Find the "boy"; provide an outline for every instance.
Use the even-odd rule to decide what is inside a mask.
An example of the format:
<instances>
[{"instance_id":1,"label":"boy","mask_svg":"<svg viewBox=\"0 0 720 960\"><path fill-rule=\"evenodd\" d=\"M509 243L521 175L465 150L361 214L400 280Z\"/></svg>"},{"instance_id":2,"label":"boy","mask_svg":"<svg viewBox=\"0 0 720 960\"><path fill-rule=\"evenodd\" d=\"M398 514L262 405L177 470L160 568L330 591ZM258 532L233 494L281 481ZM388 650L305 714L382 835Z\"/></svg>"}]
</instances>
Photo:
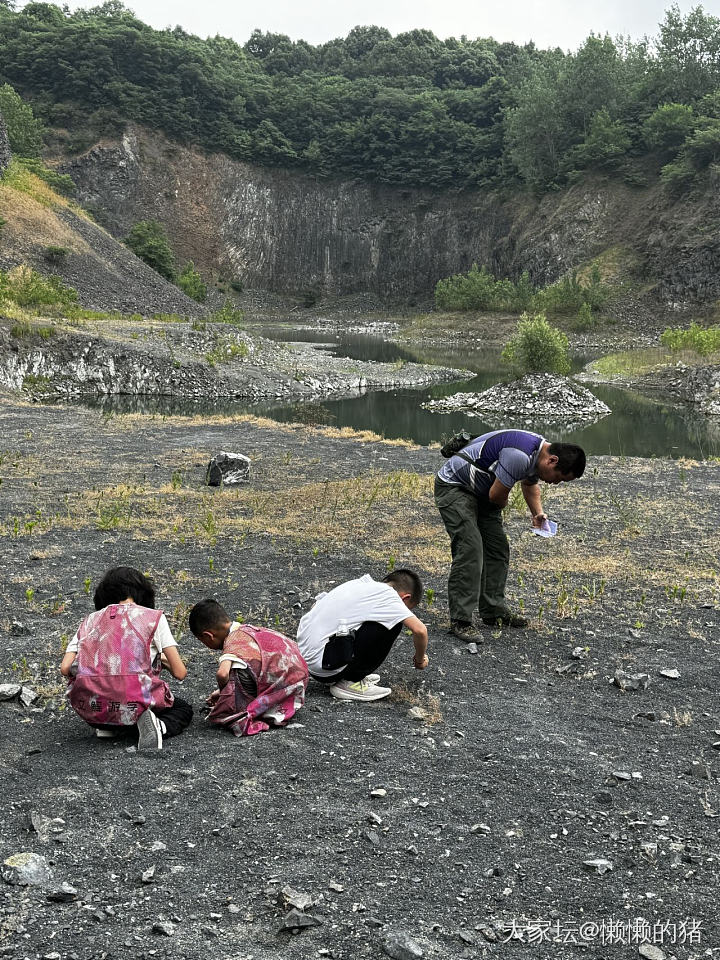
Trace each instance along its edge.
<instances>
[{"instance_id":1,"label":"boy","mask_svg":"<svg viewBox=\"0 0 720 960\"><path fill-rule=\"evenodd\" d=\"M269 724L284 726L304 703L308 674L307 666L294 642L278 632L232 621L223 607L214 599L206 599L195 605L189 615L190 631L209 649L222 650L217 676L218 687L207 699L212 708L208 718L212 723L229 728L236 736L252 735L269 729Z\"/></svg>"},{"instance_id":2,"label":"boy","mask_svg":"<svg viewBox=\"0 0 720 960\"><path fill-rule=\"evenodd\" d=\"M388 655L403 626L411 630L415 651L413 663L416 669L423 670L428 664L427 650L428 636L426 626L416 617L407 613L418 605L422 596L422 585L418 576L410 569L397 569L378 582L367 575L340 585L328 592L319 594L313 607L300 621L298 632L298 645L313 678L324 683L330 683L331 696L343 700L372 701L388 697L392 688L378 686L379 676L375 672Z\"/></svg>"}]
</instances>

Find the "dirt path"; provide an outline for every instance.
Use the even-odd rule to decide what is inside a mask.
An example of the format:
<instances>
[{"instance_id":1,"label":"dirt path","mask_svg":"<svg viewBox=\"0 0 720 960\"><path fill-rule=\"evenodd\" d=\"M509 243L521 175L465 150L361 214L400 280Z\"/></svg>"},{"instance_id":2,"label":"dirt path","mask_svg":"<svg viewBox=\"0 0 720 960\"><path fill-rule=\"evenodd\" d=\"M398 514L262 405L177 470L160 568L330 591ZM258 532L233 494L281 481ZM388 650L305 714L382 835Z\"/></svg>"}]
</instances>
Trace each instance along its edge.
<instances>
[{"instance_id":1,"label":"dirt path","mask_svg":"<svg viewBox=\"0 0 720 960\"><path fill-rule=\"evenodd\" d=\"M77 888L76 899L51 903L44 888L0 885L0 955L21 958L208 958L212 960L380 957L393 930L413 937L427 958L503 956L513 928L535 957L635 956L639 946L601 946L600 938L637 936L679 958L719 956L716 911L720 801L718 658L720 636L717 522L720 464L596 458L581 482L550 493L547 507L562 529L555 542L532 538L518 509L507 511L513 553L511 593L533 618L530 631L488 633L476 656L448 636L445 586L449 549L430 495L438 451L339 432L237 418L105 417L87 410L22 404L7 395L0 401L0 535L3 552L0 682L24 682L41 696L34 706L0 702L0 772L4 791L0 859L25 850L47 858L55 879ZM392 563L416 566L430 593L419 614L429 623L431 664L424 674L413 672L410 639L399 640L385 667L394 697L373 705L340 704L312 684L297 726L241 741L206 727L199 713L190 731L153 758L128 753L121 742L98 742L64 706L57 672L61 643L89 610L93 585L106 568L122 561L150 570L159 584L159 601L182 636L190 672L180 691L199 708L213 681L214 657L186 637L185 616L191 603L213 593L243 618L292 631L317 590L367 571L380 577ZM202 484L205 463L219 448L245 453L253 459L253 481L248 488L211 491ZM278 931L285 915L278 892L287 884L312 896L318 925L294 935ZM651 676L647 691L624 692L610 682L617 669ZM598 857L614 867L602 875L583 864ZM428 710L426 724L407 717L413 704Z\"/></svg>"}]
</instances>

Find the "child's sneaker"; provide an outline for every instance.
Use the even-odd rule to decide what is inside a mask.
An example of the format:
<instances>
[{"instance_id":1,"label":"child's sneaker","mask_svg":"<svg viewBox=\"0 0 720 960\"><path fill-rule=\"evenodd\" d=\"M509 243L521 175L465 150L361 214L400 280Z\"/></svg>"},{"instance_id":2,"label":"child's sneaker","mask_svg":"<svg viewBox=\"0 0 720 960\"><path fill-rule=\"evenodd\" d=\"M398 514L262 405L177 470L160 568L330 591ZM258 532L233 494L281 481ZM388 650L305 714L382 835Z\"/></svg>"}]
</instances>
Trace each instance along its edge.
<instances>
[{"instance_id":1,"label":"child's sneaker","mask_svg":"<svg viewBox=\"0 0 720 960\"><path fill-rule=\"evenodd\" d=\"M367 682L367 677L364 680L352 682L347 680L341 680L330 686L330 693L334 698L343 700L364 701L373 701L381 699L388 696L392 692L390 687L381 687Z\"/></svg>"},{"instance_id":2,"label":"child's sneaker","mask_svg":"<svg viewBox=\"0 0 720 960\"><path fill-rule=\"evenodd\" d=\"M139 718L136 725L138 730L138 739L137 750L161 750L163 742L161 723L152 710L146 709Z\"/></svg>"},{"instance_id":3,"label":"child's sneaker","mask_svg":"<svg viewBox=\"0 0 720 960\"><path fill-rule=\"evenodd\" d=\"M95 734L96 738L104 739L105 738L110 739L115 738L120 735L121 731L118 730L95 728Z\"/></svg>"}]
</instances>

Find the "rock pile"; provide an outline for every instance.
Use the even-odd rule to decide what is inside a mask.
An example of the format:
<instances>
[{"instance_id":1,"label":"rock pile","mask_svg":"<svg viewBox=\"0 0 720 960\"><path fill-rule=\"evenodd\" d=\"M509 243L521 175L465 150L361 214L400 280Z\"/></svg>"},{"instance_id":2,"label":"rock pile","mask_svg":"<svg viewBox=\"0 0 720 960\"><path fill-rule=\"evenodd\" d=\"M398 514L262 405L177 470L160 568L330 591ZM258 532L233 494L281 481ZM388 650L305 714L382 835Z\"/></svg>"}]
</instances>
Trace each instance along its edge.
<instances>
[{"instance_id":1,"label":"rock pile","mask_svg":"<svg viewBox=\"0 0 720 960\"><path fill-rule=\"evenodd\" d=\"M481 417L487 421L526 427L540 424L561 425L568 429L583 424L595 422L611 412L609 407L588 390L576 383L573 379L547 374L530 374L518 380L504 384L497 384L480 394L460 393L442 399L429 401L422 406L426 409L441 413L460 412L466 415Z\"/></svg>"}]
</instances>

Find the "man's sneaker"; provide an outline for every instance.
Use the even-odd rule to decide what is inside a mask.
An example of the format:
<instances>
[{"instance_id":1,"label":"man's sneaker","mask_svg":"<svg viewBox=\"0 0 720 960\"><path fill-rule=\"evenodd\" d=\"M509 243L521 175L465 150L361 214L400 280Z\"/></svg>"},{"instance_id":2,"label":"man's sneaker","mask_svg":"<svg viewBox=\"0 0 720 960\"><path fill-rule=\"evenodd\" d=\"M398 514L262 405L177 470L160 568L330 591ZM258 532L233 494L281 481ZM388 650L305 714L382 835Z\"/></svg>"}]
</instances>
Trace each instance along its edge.
<instances>
[{"instance_id":1,"label":"man's sneaker","mask_svg":"<svg viewBox=\"0 0 720 960\"><path fill-rule=\"evenodd\" d=\"M121 730L117 730L96 728L95 731L95 736L98 738L105 738L110 739L115 738L121 734Z\"/></svg>"},{"instance_id":2,"label":"man's sneaker","mask_svg":"<svg viewBox=\"0 0 720 960\"><path fill-rule=\"evenodd\" d=\"M513 628L524 628L528 626L528 619L522 616L509 612L493 618L482 618L482 621L486 626L499 628L505 626Z\"/></svg>"},{"instance_id":3,"label":"man's sneaker","mask_svg":"<svg viewBox=\"0 0 720 960\"><path fill-rule=\"evenodd\" d=\"M145 750L162 750L163 741L161 723L152 710L146 709L139 718L136 725L138 730L138 742L137 747L138 751Z\"/></svg>"},{"instance_id":4,"label":"man's sneaker","mask_svg":"<svg viewBox=\"0 0 720 960\"><path fill-rule=\"evenodd\" d=\"M367 682L367 677L363 680L351 682L343 679L331 685L330 692L333 697L341 700L366 701L375 701L389 696L392 691L390 687L381 687Z\"/></svg>"},{"instance_id":5,"label":"man's sneaker","mask_svg":"<svg viewBox=\"0 0 720 960\"><path fill-rule=\"evenodd\" d=\"M372 685L377 685L380 679L380 675L376 673L372 673L367 675L363 678L365 683Z\"/></svg>"},{"instance_id":6,"label":"man's sneaker","mask_svg":"<svg viewBox=\"0 0 720 960\"><path fill-rule=\"evenodd\" d=\"M457 638L466 642L476 642L481 638L479 632L471 622L461 621L451 621L450 628L450 632Z\"/></svg>"}]
</instances>

